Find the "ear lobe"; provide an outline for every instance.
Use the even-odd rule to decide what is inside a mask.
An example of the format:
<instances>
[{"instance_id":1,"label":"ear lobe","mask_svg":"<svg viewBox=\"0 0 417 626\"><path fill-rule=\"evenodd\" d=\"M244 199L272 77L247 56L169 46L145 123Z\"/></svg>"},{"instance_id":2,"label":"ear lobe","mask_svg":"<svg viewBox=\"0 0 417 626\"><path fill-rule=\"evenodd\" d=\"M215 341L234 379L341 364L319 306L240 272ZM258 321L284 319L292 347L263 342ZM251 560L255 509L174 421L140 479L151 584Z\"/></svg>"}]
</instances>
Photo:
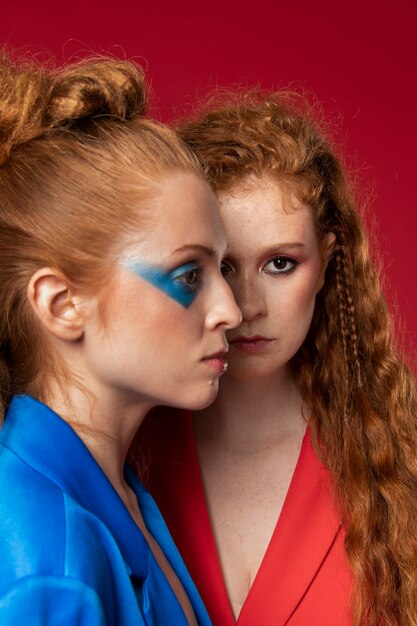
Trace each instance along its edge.
<instances>
[{"instance_id":1,"label":"ear lobe","mask_svg":"<svg viewBox=\"0 0 417 626\"><path fill-rule=\"evenodd\" d=\"M57 271L51 268L42 268L33 275L28 285L27 293L28 299L36 315L45 328L52 334L58 338L67 341L76 341L82 337L84 330L84 320L76 304L76 299L72 293L65 278Z\"/></svg>"},{"instance_id":2,"label":"ear lobe","mask_svg":"<svg viewBox=\"0 0 417 626\"><path fill-rule=\"evenodd\" d=\"M320 291L324 284L325 280L325 272L329 261L332 255L333 250L336 239L336 235L332 232L328 232L325 237L322 246L323 253L322 256L322 266L319 278L318 285L317 293Z\"/></svg>"}]
</instances>

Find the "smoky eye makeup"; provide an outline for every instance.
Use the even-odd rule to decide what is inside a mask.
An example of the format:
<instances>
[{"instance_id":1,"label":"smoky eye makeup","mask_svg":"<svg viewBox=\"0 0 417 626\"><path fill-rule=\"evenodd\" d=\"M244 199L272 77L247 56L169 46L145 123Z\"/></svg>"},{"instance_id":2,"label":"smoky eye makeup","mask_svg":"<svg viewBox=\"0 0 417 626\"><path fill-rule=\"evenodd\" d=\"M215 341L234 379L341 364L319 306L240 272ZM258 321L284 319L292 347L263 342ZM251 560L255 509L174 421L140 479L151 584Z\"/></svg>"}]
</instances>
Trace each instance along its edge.
<instances>
[{"instance_id":1,"label":"smoky eye makeup","mask_svg":"<svg viewBox=\"0 0 417 626\"><path fill-rule=\"evenodd\" d=\"M152 285L166 294L185 308L189 307L197 296L201 285L201 280L202 268L194 261L187 262L171 270L167 270L158 266L135 260L125 260L121 262L122 266L136 275L142 278Z\"/></svg>"},{"instance_id":2,"label":"smoky eye makeup","mask_svg":"<svg viewBox=\"0 0 417 626\"><path fill-rule=\"evenodd\" d=\"M268 260L265 264L264 263L262 270L271 275L286 275L292 273L300 263L300 262L292 257L284 255L278 255Z\"/></svg>"}]
</instances>

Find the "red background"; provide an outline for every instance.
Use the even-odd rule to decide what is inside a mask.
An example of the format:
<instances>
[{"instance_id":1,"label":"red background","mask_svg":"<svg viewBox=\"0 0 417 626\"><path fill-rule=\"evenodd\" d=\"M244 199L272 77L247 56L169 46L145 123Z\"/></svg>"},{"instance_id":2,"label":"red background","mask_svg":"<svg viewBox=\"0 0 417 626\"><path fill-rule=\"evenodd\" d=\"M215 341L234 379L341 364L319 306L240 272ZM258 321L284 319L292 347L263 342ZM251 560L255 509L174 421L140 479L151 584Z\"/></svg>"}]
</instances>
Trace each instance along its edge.
<instances>
[{"instance_id":1,"label":"red background","mask_svg":"<svg viewBox=\"0 0 417 626\"><path fill-rule=\"evenodd\" d=\"M405 328L406 349L417 339L417 266L414 243L417 220L416 162L417 128L417 4L414 0L380 1L351 0L342 4L331 0L303 0L287 2L265 0L239 1L157 0L145 2L126 0L122 3L73 0L70 4L53 0L0 0L0 43L37 52L50 51L60 60L68 60L74 53L101 52L134 58L145 65L155 93L156 110L162 119L168 120L185 104L192 102L209 87L259 83L268 88L294 83L313 91L341 130L340 139L346 154L360 172L365 195L370 201L369 213L376 215L376 229L387 281L386 289L397 320Z\"/></svg>"}]
</instances>

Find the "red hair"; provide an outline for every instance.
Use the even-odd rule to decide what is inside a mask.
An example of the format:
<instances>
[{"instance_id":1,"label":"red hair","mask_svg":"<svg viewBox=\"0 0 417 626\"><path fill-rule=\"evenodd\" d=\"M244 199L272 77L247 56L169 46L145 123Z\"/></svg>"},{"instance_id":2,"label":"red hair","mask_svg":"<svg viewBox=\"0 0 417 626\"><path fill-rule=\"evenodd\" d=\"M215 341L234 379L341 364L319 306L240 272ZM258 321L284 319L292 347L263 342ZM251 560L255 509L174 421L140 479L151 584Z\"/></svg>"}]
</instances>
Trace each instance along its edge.
<instances>
[{"instance_id":1,"label":"red hair","mask_svg":"<svg viewBox=\"0 0 417 626\"><path fill-rule=\"evenodd\" d=\"M73 285L91 292L104 284L126 238L151 214L152 200L158 192L158 183L162 178L179 171L201 174L198 164L171 129L145 118L147 95L142 69L130 62L102 58L68 66L60 70L48 69L34 62L12 62L4 52L0 62L0 417L4 414L13 393L30 393L43 400L48 377L56 374L57 364L52 362L45 336L36 320L26 296L29 279L37 269L46 266L58 268Z\"/></svg>"},{"instance_id":2,"label":"red hair","mask_svg":"<svg viewBox=\"0 0 417 626\"><path fill-rule=\"evenodd\" d=\"M415 381L400 356L393 337L390 318L380 286L379 276L371 260L365 235L345 170L311 111L311 106L302 96L285 91L269 94L257 90L210 103L192 120L181 123L179 133L198 157L214 190L222 193L262 177L289 184L301 200L311 207L319 240L332 231L337 238L327 267L325 284L318 295L312 324L305 342L291 364L299 388L312 413L311 428L317 452L330 471L346 535L345 549L356 583L352 609L354 624L372 626L417 624L417 456L415 448L417 439L417 397Z\"/></svg>"}]
</instances>

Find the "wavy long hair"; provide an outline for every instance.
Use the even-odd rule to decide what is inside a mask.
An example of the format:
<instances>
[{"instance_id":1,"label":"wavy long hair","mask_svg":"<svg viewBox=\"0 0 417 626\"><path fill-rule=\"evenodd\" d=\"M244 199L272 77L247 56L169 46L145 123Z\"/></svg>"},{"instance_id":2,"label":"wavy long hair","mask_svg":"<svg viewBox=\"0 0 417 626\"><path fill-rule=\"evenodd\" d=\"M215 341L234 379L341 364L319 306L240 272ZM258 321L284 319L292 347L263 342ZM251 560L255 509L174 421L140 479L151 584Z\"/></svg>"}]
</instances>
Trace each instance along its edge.
<instances>
[{"instance_id":1,"label":"wavy long hair","mask_svg":"<svg viewBox=\"0 0 417 626\"><path fill-rule=\"evenodd\" d=\"M353 624L372 626L417 625L417 400L415 381L402 359L392 332L390 317L380 284L379 273L371 259L365 234L346 171L326 135L323 123L317 117L314 106L302 95L283 90L273 93L255 91L225 95L208 103L193 118L178 123L180 135L199 158L214 192L227 192L253 177L266 177L290 185L302 201L311 207L319 240L332 231L337 238L327 267L325 283L318 295L311 327L303 345L293 360L293 370L300 390L312 413L310 424L316 450L330 471L343 525L346 531L345 549L355 582L352 610Z\"/></svg>"}]
</instances>

